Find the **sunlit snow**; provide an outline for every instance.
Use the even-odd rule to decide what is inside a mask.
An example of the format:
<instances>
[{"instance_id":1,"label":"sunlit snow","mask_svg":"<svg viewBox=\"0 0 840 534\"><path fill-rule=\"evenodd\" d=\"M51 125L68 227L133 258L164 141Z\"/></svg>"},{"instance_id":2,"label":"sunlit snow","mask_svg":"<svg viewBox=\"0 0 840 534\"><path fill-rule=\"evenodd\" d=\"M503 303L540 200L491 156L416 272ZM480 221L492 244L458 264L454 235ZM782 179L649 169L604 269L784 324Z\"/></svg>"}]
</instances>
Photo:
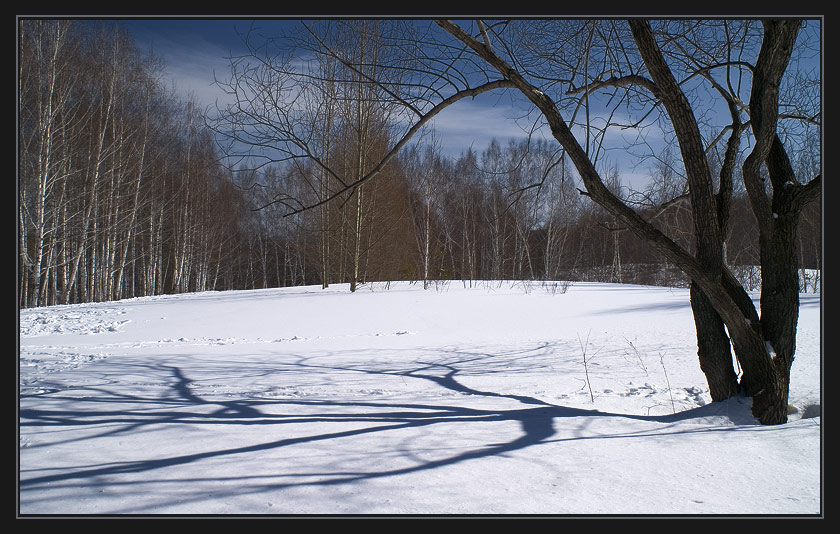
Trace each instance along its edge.
<instances>
[{"instance_id":1,"label":"sunlit snow","mask_svg":"<svg viewBox=\"0 0 840 534\"><path fill-rule=\"evenodd\" d=\"M751 417L748 397L712 404L698 362L688 290L575 282L565 293L543 283L480 282L466 285L460 281L436 284L424 291L419 283L368 284L351 295L347 285L201 293L21 310L19 318L19 514L586 514L822 514L820 296L802 293L797 352L792 372L789 423L763 427Z\"/></svg>"}]
</instances>

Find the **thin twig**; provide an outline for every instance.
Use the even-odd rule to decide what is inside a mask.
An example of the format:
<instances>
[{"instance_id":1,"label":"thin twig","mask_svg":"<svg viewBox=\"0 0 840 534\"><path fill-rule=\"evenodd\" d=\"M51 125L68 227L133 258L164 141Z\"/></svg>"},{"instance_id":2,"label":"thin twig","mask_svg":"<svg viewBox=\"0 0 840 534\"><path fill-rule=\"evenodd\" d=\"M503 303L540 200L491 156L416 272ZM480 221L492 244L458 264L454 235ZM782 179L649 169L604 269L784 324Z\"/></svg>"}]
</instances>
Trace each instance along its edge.
<instances>
[{"instance_id":1,"label":"thin twig","mask_svg":"<svg viewBox=\"0 0 840 534\"><path fill-rule=\"evenodd\" d=\"M672 410L674 414L676 413L675 406L670 384L667 373L664 363L664 357L661 351L659 354L661 363L665 376L669 394L671 401L672 406Z\"/></svg>"},{"instance_id":2,"label":"thin twig","mask_svg":"<svg viewBox=\"0 0 840 534\"><path fill-rule=\"evenodd\" d=\"M590 394L591 402L595 403L594 402L594 396L592 391L588 373L588 367L586 357L586 348L588 345L589 336L591 333L591 328L589 332L588 332L585 345L581 341L578 333L578 339L580 344L583 357L583 362L585 371L586 381Z\"/></svg>"}]
</instances>

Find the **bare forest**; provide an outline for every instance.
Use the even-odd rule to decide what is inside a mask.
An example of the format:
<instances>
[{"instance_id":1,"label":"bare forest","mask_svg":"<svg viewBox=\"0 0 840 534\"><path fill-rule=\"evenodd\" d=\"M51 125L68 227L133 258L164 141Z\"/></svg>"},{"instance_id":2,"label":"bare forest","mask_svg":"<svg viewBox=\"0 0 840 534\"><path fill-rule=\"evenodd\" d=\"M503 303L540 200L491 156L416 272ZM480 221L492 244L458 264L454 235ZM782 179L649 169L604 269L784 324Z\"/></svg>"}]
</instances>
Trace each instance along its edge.
<instances>
[{"instance_id":1,"label":"bare forest","mask_svg":"<svg viewBox=\"0 0 840 534\"><path fill-rule=\"evenodd\" d=\"M137 49L131 38L114 25L75 21L23 20L19 28L18 299L20 307L100 301L172 293L338 283L409 280L426 285L450 280L601 281L687 287L689 279L660 253L581 192L580 179L561 146L546 141L503 139L447 157L432 134L401 150L376 177L359 188L344 188L338 176L363 176L395 142L388 130L389 108L376 105L368 84L320 85L319 91L358 91L356 97L309 100L312 115L318 114L319 147L337 176L329 176L309 158L276 158L264 165L230 165L217 143L206 109L177 95L161 75L163 64ZM659 154L646 190L634 191L621 184L622 169L614 165L602 170L609 188L689 251L693 246L691 204L668 201L679 196L686 184L671 153ZM759 288L754 269L760 263L757 226L736 172L731 221L725 243L727 263L742 283ZM819 269L821 263L820 202L811 202L802 213L797 240L802 290L814 290L814 276L804 269ZM291 191L299 205L314 204L316 208L295 210L276 198ZM724 149L714 145L707 154L710 167L721 168ZM375 42L358 45L359 54L384 54ZM802 153L797 164L812 165L813 154ZM339 68L334 61L318 66L325 72Z\"/></svg>"}]
</instances>

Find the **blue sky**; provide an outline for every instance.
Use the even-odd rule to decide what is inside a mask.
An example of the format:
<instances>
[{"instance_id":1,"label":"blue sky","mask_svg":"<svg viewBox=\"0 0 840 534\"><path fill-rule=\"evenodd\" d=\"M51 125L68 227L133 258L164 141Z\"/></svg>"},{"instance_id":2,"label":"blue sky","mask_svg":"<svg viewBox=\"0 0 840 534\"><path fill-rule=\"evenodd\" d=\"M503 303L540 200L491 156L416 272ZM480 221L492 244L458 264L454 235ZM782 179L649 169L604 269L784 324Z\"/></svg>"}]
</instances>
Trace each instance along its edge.
<instances>
[{"instance_id":1,"label":"blue sky","mask_svg":"<svg viewBox=\"0 0 840 534\"><path fill-rule=\"evenodd\" d=\"M211 106L218 100L224 104L225 95L214 83L214 75L224 81L229 75L229 56L242 50L242 43L237 31L245 34L253 23L258 26L267 34L271 34L271 26L294 23L294 19L201 19L160 18L156 19L122 19L121 23L133 34L140 49L152 49L164 59L167 76L183 94L191 94L201 106ZM503 145L512 137L524 138L523 127L529 126L514 119L524 113L510 104L510 98L501 91L458 102L435 118L434 128L444 154L457 156L470 147L480 153L494 137ZM610 152L606 165L617 163L624 182L638 184L647 179L647 169L635 169L616 152ZM611 136L623 134L611 130Z\"/></svg>"},{"instance_id":2,"label":"blue sky","mask_svg":"<svg viewBox=\"0 0 840 534\"><path fill-rule=\"evenodd\" d=\"M246 33L253 22L268 33L272 26L293 23L293 21L262 19L254 21L242 19L223 20L215 19L126 19L119 22L131 32L141 50L151 49L164 59L167 77L183 95L191 94L201 106L211 106L218 100L224 102L225 94L213 84L214 76L223 81L229 74L229 56L242 50L241 40L237 32ZM481 95L474 100L458 102L435 119L435 133L441 141L445 153L456 156L471 146L479 152L494 138L505 144L511 137L524 137L523 131L512 119L516 114L505 97L497 107L499 95Z\"/></svg>"},{"instance_id":3,"label":"blue sky","mask_svg":"<svg viewBox=\"0 0 840 534\"><path fill-rule=\"evenodd\" d=\"M148 18L144 19L121 19L121 24L132 33L140 50L150 49L163 58L166 69L166 76L183 95L191 95L203 107L212 106L218 101L223 104L226 96L214 83L214 75L223 82L229 75L229 57L243 50L240 34L246 33L253 23L268 35L272 26L294 23L295 19L213 19ZM523 118L523 109L512 106L509 93L493 92L457 102L434 119L434 131L444 154L457 157L469 148L480 154L494 138L504 145L512 138L525 138L524 129L531 125ZM631 163L619 162L619 170L625 183L637 187L648 180L649 173L644 169L633 169ZM619 153L611 152L605 164L610 165Z\"/></svg>"},{"instance_id":4,"label":"blue sky","mask_svg":"<svg viewBox=\"0 0 840 534\"><path fill-rule=\"evenodd\" d=\"M227 75L229 62L226 58L241 48L240 40L236 33L236 28L247 29L248 21L214 20L129 19L119 21L134 37L141 51L151 50L162 57L165 63L166 77L172 81L180 92L192 94L200 104L211 105L224 94L213 84L214 74L222 80Z\"/></svg>"}]
</instances>

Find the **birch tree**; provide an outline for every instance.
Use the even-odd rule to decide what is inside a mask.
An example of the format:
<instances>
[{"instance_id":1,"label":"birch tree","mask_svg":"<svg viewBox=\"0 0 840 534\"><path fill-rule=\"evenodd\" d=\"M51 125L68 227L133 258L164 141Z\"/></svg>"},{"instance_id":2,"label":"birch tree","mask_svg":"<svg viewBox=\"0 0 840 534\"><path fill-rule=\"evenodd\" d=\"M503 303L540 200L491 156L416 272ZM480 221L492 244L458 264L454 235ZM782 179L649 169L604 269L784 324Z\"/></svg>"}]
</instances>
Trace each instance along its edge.
<instances>
[{"instance_id":1,"label":"birch tree","mask_svg":"<svg viewBox=\"0 0 840 534\"><path fill-rule=\"evenodd\" d=\"M25 179L20 183L19 221L21 265L27 280L23 292L29 305L34 306L45 303L43 282L49 265L45 260L50 234L55 232L50 223L51 213L50 205L56 196L63 197L70 168L68 160L70 152L67 145L74 133L76 124L83 119L81 112L73 107L73 94L78 78L70 66L78 43L72 36L69 21L39 21L35 24L21 25L21 65L20 79L22 172Z\"/></svg>"},{"instance_id":2,"label":"birch tree","mask_svg":"<svg viewBox=\"0 0 840 534\"><path fill-rule=\"evenodd\" d=\"M213 220L214 211L230 215L220 207L233 200L219 194L219 185L224 179L201 115L189 103L183 104L160 84L160 61L153 56L139 53L130 37L115 25L96 21L23 19L19 26L19 130L18 204L19 302L22 307L117 299L126 297L207 288L212 276L218 283L221 261L230 261L217 245L232 236Z\"/></svg>"}]
</instances>

